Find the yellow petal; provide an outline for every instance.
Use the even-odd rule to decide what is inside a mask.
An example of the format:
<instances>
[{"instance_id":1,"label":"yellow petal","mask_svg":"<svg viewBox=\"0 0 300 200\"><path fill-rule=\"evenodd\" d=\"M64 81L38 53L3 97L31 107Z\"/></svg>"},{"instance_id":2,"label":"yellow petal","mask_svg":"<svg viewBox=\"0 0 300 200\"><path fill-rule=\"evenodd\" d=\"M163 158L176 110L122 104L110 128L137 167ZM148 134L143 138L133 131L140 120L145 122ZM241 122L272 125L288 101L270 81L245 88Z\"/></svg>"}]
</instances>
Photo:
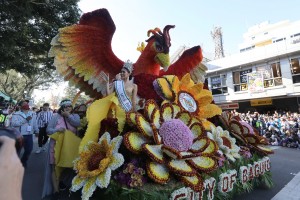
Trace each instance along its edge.
<instances>
[{"instance_id":1,"label":"yellow petal","mask_svg":"<svg viewBox=\"0 0 300 200\"><path fill-rule=\"evenodd\" d=\"M204 155L212 155L216 152L218 151L218 146L215 141L211 140L210 141L210 142L206 149L201 153Z\"/></svg>"},{"instance_id":2,"label":"yellow petal","mask_svg":"<svg viewBox=\"0 0 300 200\"><path fill-rule=\"evenodd\" d=\"M153 137L155 144L160 145L158 144L162 144L162 138L159 133L159 129L156 128L155 125L151 124L153 132Z\"/></svg>"},{"instance_id":3,"label":"yellow petal","mask_svg":"<svg viewBox=\"0 0 300 200\"><path fill-rule=\"evenodd\" d=\"M202 191L204 188L203 180L202 180L201 176L197 175L192 175L194 176L180 176L180 178L185 185L189 187L193 190L197 192Z\"/></svg>"},{"instance_id":4,"label":"yellow petal","mask_svg":"<svg viewBox=\"0 0 300 200\"><path fill-rule=\"evenodd\" d=\"M200 107L198 114L199 118L210 118L216 115L220 115L222 111L221 108L216 105L212 104L210 104L203 107Z\"/></svg>"},{"instance_id":5,"label":"yellow petal","mask_svg":"<svg viewBox=\"0 0 300 200\"><path fill-rule=\"evenodd\" d=\"M152 113L150 120L153 125L154 123L155 128L158 129L160 128L160 118L161 116L160 111L159 109L155 109Z\"/></svg>"},{"instance_id":6,"label":"yellow petal","mask_svg":"<svg viewBox=\"0 0 300 200\"><path fill-rule=\"evenodd\" d=\"M171 86L172 85L174 81L174 79L178 76L170 75L166 75L162 77L165 78L168 82Z\"/></svg>"},{"instance_id":7,"label":"yellow petal","mask_svg":"<svg viewBox=\"0 0 300 200\"><path fill-rule=\"evenodd\" d=\"M212 92L206 89L202 89L202 91L201 92L196 94L195 98L198 99L200 99L204 97L211 96L212 98Z\"/></svg>"},{"instance_id":8,"label":"yellow petal","mask_svg":"<svg viewBox=\"0 0 300 200\"><path fill-rule=\"evenodd\" d=\"M203 126L206 131L211 131L211 127L217 128L215 126L215 125L206 119L203 118L201 119L200 120Z\"/></svg>"},{"instance_id":9,"label":"yellow petal","mask_svg":"<svg viewBox=\"0 0 300 200\"><path fill-rule=\"evenodd\" d=\"M176 117L176 118L181 120L185 125L189 126L192 120L192 117L190 113L186 111L181 111L183 112L178 113Z\"/></svg>"},{"instance_id":10,"label":"yellow petal","mask_svg":"<svg viewBox=\"0 0 300 200\"><path fill-rule=\"evenodd\" d=\"M177 76L175 76L173 80L172 87L173 92L176 94L176 100L175 100L177 103L177 95L179 91L180 87L180 82Z\"/></svg>"},{"instance_id":11,"label":"yellow petal","mask_svg":"<svg viewBox=\"0 0 300 200\"><path fill-rule=\"evenodd\" d=\"M200 98L197 98L196 96L198 104L200 107L210 104L212 102L213 98L212 96L204 96Z\"/></svg>"},{"instance_id":12,"label":"yellow petal","mask_svg":"<svg viewBox=\"0 0 300 200\"><path fill-rule=\"evenodd\" d=\"M152 160L162 164L164 162L164 158L163 154L162 149L161 150L162 145L152 145L146 144L142 146L144 147L143 148L145 152Z\"/></svg>"},{"instance_id":13,"label":"yellow petal","mask_svg":"<svg viewBox=\"0 0 300 200\"><path fill-rule=\"evenodd\" d=\"M193 85L190 89L189 87L188 92L194 96L196 98L197 95L202 92L203 87L203 83L199 83L195 85Z\"/></svg>"},{"instance_id":14,"label":"yellow petal","mask_svg":"<svg viewBox=\"0 0 300 200\"><path fill-rule=\"evenodd\" d=\"M147 165L147 173L150 178L154 181L161 184L164 184L168 182L170 178L169 170L168 169L164 164L160 164L156 162L148 162Z\"/></svg>"},{"instance_id":15,"label":"yellow petal","mask_svg":"<svg viewBox=\"0 0 300 200\"><path fill-rule=\"evenodd\" d=\"M166 103L161 107L161 114L162 120L163 122L173 119L173 107L170 105L172 104Z\"/></svg>"},{"instance_id":16,"label":"yellow petal","mask_svg":"<svg viewBox=\"0 0 300 200\"><path fill-rule=\"evenodd\" d=\"M127 113L126 114L126 119L128 123L132 125L136 125L136 112L129 112Z\"/></svg>"},{"instance_id":17,"label":"yellow petal","mask_svg":"<svg viewBox=\"0 0 300 200\"><path fill-rule=\"evenodd\" d=\"M196 174L196 171L184 160L176 160L174 159L170 161L167 164L170 170L174 172L175 174L185 176L192 176Z\"/></svg>"},{"instance_id":18,"label":"yellow petal","mask_svg":"<svg viewBox=\"0 0 300 200\"><path fill-rule=\"evenodd\" d=\"M198 170L205 172L209 172L215 170L217 166L217 164L216 160L213 159L209 157L203 156L198 156L200 157L193 158L188 161L190 164Z\"/></svg>"},{"instance_id":19,"label":"yellow petal","mask_svg":"<svg viewBox=\"0 0 300 200\"><path fill-rule=\"evenodd\" d=\"M175 118L179 112L183 111L182 110L180 106L176 104L172 104L171 106L173 109L173 118Z\"/></svg>"},{"instance_id":20,"label":"yellow petal","mask_svg":"<svg viewBox=\"0 0 300 200\"><path fill-rule=\"evenodd\" d=\"M159 110L159 108L156 103L153 99L150 99L146 101L144 109L144 114L148 119L149 121L151 118L151 116L154 110Z\"/></svg>"},{"instance_id":21,"label":"yellow petal","mask_svg":"<svg viewBox=\"0 0 300 200\"><path fill-rule=\"evenodd\" d=\"M194 83L190 77L190 75L188 72L186 75L185 74L181 80L180 87L181 90L185 90L186 91L194 85Z\"/></svg>"},{"instance_id":22,"label":"yellow petal","mask_svg":"<svg viewBox=\"0 0 300 200\"><path fill-rule=\"evenodd\" d=\"M137 113L136 118L136 123L137 123L136 125L138 129L140 132L141 133L146 137L152 138L153 136L153 131L149 122L147 121L146 120L141 114Z\"/></svg>"},{"instance_id":23,"label":"yellow petal","mask_svg":"<svg viewBox=\"0 0 300 200\"><path fill-rule=\"evenodd\" d=\"M132 152L137 154L141 152L142 150L142 145L151 141L145 137L140 133L136 132L129 132L124 135L124 143L128 150L130 150Z\"/></svg>"},{"instance_id":24,"label":"yellow petal","mask_svg":"<svg viewBox=\"0 0 300 200\"><path fill-rule=\"evenodd\" d=\"M210 143L209 139L206 137L202 137L204 138L200 138L195 141L191 147L190 151L194 153L204 152L202 151L207 148Z\"/></svg>"},{"instance_id":25,"label":"yellow petal","mask_svg":"<svg viewBox=\"0 0 300 200\"><path fill-rule=\"evenodd\" d=\"M158 86L160 91L159 93L162 94L164 99L170 100L174 100L175 97L173 92L171 86L167 80L168 79L163 78L160 78L156 79L156 82Z\"/></svg>"},{"instance_id":26,"label":"yellow petal","mask_svg":"<svg viewBox=\"0 0 300 200\"><path fill-rule=\"evenodd\" d=\"M193 123L190 127L190 129L194 136L194 138L198 138L199 136L203 136L204 134L204 130L203 125L199 122L195 122L197 123Z\"/></svg>"}]
</instances>

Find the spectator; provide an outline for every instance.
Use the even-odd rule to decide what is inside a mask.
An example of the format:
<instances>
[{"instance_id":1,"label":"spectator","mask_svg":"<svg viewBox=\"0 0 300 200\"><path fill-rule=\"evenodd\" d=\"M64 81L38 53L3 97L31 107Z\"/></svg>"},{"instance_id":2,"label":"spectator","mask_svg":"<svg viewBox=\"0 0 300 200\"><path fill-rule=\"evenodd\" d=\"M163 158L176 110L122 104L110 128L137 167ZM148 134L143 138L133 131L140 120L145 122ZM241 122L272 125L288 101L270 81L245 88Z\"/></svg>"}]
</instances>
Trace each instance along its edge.
<instances>
[{"instance_id":1,"label":"spectator","mask_svg":"<svg viewBox=\"0 0 300 200\"><path fill-rule=\"evenodd\" d=\"M42 111L37 114L37 122L39 130L38 141L38 146L39 146L35 153L40 153L43 149L45 152L46 146L45 144L47 143L49 137L48 136L46 131L48 124L51 119L53 115L52 111L49 110L49 103L44 103L43 106Z\"/></svg>"},{"instance_id":2,"label":"spectator","mask_svg":"<svg viewBox=\"0 0 300 200\"><path fill-rule=\"evenodd\" d=\"M39 111L37 107L32 107L32 111L36 113Z\"/></svg>"},{"instance_id":3,"label":"spectator","mask_svg":"<svg viewBox=\"0 0 300 200\"><path fill-rule=\"evenodd\" d=\"M22 158L21 156L21 162L26 169L27 165L27 160L28 160L33 148L33 133L34 133L38 134L39 132L36 119L36 114L30 111L29 105L27 103L23 103L20 111L16 112L12 115L11 123L11 127L14 128L20 132L23 137L23 139L24 145L23 143L24 151Z\"/></svg>"},{"instance_id":4,"label":"spectator","mask_svg":"<svg viewBox=\"0 0 300 200\"><path fill-rule=\"evenodd\" d=\"M270 144L273 146L278 146L279 143L277 137L273 134L270 139Z\"/></svg>"},{"instance_id":5,"label":"spectator","mask_svg":"<svg viewBox=\"0 0 300 200\"><path fill-rule=\"evenodd\" d=\"M60 103L60 107L57 113L58 114L54 114L47 126L47 132L51 137L49 145L49 159L47 160L46 171L45 182L42 197L53 194L57 197L59 190L66 189L67 184L57 172L59 159L54 156L60 152L56 152L55 146L60 142L58 137L54 137L62 133L65 141L66 137L66 134L71 132L71 135L76 135L77 131L77 127L80 126L80 118L78 114L72 114L72 109L73 111L72 105L70 100L64 100ZM73 141L77 142L78 139L80 143L80 139L78 138L75 139L71 138L73 142L69 142L69 145L74 145ZM72 171L72 165L73 167L72 161L69 167ZM64 168L59 169L67 171L67 169L64 165ZM64 146L60 146L60 149L66 148ZM60 155L60 159L62 159L62 155ZM69 148L71 147L66 147Z\"/></svg>"}]
</instances>

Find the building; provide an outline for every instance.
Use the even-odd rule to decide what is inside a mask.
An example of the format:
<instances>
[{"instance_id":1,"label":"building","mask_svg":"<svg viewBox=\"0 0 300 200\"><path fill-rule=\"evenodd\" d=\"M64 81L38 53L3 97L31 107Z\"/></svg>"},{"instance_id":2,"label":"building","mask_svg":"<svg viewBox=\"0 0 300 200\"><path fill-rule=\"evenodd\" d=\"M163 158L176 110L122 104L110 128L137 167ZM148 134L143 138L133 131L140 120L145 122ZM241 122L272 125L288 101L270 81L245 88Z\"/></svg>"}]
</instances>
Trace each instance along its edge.
<instances>
[{"instance_id":1,"label":"building","mask_svg":"<svg viewBox=\"0 0 300 200\"><path fill-rule=\"evenodd\" d=\"M300 55L300 21L293 22L287 21L283 21L273 24L266 22L260 24L249 28L248 32L244 34L244 41L240 46L240 53L225 57L224 58L208 62L206 65L208 67L207 76L208 85L213 94L215 103L219 105L224 109L236 109L240 112L255 111L264 112L278 110L284 110L299 111L300 101L300 67L299 63Z\"/></svg>"}]
</instances>

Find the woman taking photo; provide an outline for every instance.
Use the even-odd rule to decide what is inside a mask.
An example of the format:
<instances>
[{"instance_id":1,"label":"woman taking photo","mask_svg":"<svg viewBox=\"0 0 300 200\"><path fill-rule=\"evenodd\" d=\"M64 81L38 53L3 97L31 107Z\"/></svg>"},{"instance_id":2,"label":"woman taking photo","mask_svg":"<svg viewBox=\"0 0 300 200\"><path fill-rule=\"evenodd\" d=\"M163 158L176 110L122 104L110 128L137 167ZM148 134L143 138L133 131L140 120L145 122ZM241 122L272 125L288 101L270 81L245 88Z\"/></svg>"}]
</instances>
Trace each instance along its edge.
<instances>
[{"instance_id":1,"label":"woman taking photo","mask_svg":"<svg viewBox=\"0 0 300 200\"><path fill-rule=\"evenodd\" d=\"M77 129L80 125L80 118L78 114L72 113L73 108L70 100L66 99L66 100L61 101L59 109L57 113L53 115L47 127L47 133L50 137L49 149L47 162L48 162L46 169L46 178L43 191L43 197L47 195L57 193L61 190L66 189L66 184L61 175L64 174L65 169L71 170L73 166L72 162L78 155L78 147L80 142L80 138L76 136L77 132ZM68 155L64 154L67 152Z\"/></svg>"}]
</instances>

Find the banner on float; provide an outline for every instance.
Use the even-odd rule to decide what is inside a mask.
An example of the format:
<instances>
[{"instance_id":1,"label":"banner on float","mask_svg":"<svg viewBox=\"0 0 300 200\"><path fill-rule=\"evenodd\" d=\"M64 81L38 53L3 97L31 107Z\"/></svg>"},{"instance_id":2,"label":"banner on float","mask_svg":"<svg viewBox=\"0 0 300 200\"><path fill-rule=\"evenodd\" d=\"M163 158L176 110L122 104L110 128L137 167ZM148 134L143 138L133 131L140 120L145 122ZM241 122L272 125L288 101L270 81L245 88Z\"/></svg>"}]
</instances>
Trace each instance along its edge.
<instances>
[{"instance_id":1,"label":"banner on float","mask_svg":"<svg viewBox=\"0 0 300 200\"><path fill-rule=\"evenodd\" d=\"M252 164L245 165L240 167L238 171L234 169L226 171L225 173L220 174L217 178L211 177L208 178L203 181L203 189L197 192L188 187L184 187L177 190L173 191L171 195L170 200L181 200L185 199L192 200L202 200L206 190L207 200L214 200L215 192L226 193L232 191L235 185L238 182L244 186L248 181L254 180L252 179L257 178L265 173L265 172L270 171L271 166L270 165L270 157L264 157L257 161Z\"/></svg>"},{"instance_id":2,"label":"banner on float","mask_svg":"<svg viewBox=\"0 0 300 200\"><path fill-rule=\"evenodd\" d=\"M253 93L259 93L264 91L264 82L263 73L261 72L252 72L247 74L248 78L248 90L250 94Z\"/></svg>"}]
</instances>

